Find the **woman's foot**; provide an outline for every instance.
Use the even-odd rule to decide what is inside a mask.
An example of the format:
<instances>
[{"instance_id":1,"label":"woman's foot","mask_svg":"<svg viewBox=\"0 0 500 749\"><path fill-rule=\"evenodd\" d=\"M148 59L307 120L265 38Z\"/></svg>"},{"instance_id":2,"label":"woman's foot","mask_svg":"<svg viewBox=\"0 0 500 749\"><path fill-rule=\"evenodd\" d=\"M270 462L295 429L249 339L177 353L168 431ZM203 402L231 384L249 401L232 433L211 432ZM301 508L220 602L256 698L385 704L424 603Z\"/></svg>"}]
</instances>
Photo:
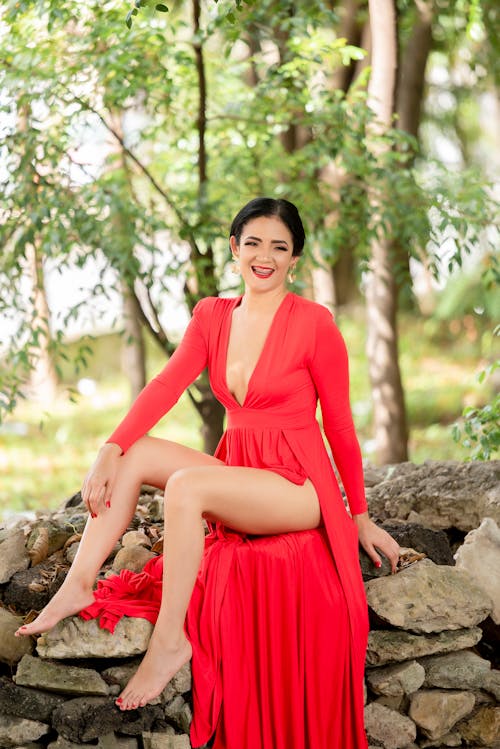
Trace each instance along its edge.
<instances>
[{"instance_id":1,"label":"woman's foot","mask_svg":"<svg viewBox=\"0 0 500 749\"><path fill-rule=\"evenodd\" d=\"M55 626L58 622L66 617L77 613L94 602L94 598L92 588L66 581L32 623L20 626L15 633L16 636L26 635L34 635L39 634L48 630Z\"/></svg>"},{"instance_id":2,"label":"woman's foot","mask_svg":"<svg viewBox=\"0 0 500 749\"><path fill-rule=\"evenodd\" d=\"M121 694L115 702L121 710L126 710L144 706L149 701L158 696L181 667L191 659L192 653L191 645L185 636L177 643L173 645L159 633L156 627L152 635L146 654L138 669Z\"/></svg>"}]
</instances>

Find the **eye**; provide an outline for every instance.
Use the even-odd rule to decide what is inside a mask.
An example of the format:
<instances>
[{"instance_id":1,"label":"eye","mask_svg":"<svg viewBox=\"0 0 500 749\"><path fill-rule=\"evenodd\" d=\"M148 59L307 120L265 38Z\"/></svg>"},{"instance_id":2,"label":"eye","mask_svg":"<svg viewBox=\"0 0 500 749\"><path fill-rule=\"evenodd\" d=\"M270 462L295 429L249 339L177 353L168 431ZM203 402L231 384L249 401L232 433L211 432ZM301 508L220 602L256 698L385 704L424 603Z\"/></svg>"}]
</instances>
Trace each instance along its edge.
<instances>
[{"instance_id":1,"label":"eye","mask_svg":"<svg viewBox=\"0 0 500 749\"><path fill-rule=\"evenodd\" d=\"M248 239L245 243L244 242L245 246L256 246L256 242L249 240Z\"/></svg>"},{"instance_id":2,"label":"eye","mask_svg":"<svg viewBox=\"0 0 500 749\"><path fill-rule=\"evenodd\" d=\"M285 251L286 253L288 250L288 248L283 246L278 246L276 249Z\"/></svg>"}]
</instances>

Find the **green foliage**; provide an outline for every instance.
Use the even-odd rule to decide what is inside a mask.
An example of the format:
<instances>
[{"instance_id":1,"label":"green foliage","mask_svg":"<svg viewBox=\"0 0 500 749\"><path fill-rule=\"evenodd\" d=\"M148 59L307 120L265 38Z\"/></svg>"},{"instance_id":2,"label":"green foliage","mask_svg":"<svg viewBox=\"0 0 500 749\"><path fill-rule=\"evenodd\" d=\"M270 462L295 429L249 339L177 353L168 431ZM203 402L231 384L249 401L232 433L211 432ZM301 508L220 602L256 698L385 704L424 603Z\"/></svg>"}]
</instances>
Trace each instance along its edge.
<instances>
[{"instance_id":1,"label":"green foliage","mask_svg":"<svg viewBox=\"0 0 500 749\"><path fill-rule=\"evenodd\" d=\"M289 197L301 207L309 239L304 264L315 265L310 249L318 242L324 259L333 264L343 253L354 253L359 280L365 268L373 233L382 229L417 262L424 262L438 275L443 243L454 244L454 264L473 248L492 217L492 200L477 172L458 177L426 159L412 138L395 127L383 136L389 145L382 160L375 160L367 146L366 134L371 115L366 103L367 67L345 93L330 85L334 72L366 55L338 34L339 18L331 3L302 0L223 1L202 3L201 29L194 33L191 4L134 1L126 28L122 3L72 0L6 1L0 43L3 120L0 137L3 177L0 273L0 315L10 316L14 330L2 363L0 412L13 408L32 365L40 334L36 314L24 288L27 249L35 245L51 269L88 271L97 265L100 277L86 299L79 299L54 328L54 356L64 357L64 334L70 322L94 316L126 286L140 292L158 318L173 278L181 278L190 308L198 296L232 291L227 269L227 229L232 216L245 201L259 194ZM202 180L200 161L200 45L208 94L204 103L206 174ZM441 46L444 50L459 22L442 3L436 27L443 30ZM390 197L375 217L367 194L377 185ZM411 28L413 3L401 6L403 35ZM334 190L324 175L333 166L342 177ZM408 283L406 263L397 268L398 280ZM461 18L471 18L470 5L461 1ZM81 369L86 359L84 350L76 363ZM492 16L485 8L482 23Z\"/></svg>"},{"instance_id":2,"label":"green foliage","mask_svg":"<svg viewBox=\"0 0 500 749\"><path fill-rule=\"evenodd\" d=\"M465 407L462 413L463 424L455 423L452 428L452 438L469 451L469 458L473 460L488 460L496 456L500 449L500 393L495 393L490 403L480 407ZM477 380L482 383L496 370L500 368L500 360L496 360L481 371ZM496 336L500 335L500 326L496 331Z\"/></svg>"}]
</instances>

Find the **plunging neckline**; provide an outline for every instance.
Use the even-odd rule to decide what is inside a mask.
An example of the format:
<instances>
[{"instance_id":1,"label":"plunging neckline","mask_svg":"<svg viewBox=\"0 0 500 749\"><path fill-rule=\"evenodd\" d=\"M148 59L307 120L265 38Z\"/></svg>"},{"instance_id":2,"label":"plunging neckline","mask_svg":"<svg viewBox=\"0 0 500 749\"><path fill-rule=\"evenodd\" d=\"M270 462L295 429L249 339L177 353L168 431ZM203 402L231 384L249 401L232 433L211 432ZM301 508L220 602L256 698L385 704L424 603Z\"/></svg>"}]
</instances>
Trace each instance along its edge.
<instances>
[{"instance_id":1,"label":"plunging neckline","mask_svg":"<svg viewBox=\"0 0 500 749\"><path fill-rule=\"evenodd\" d=\"M223 363L223 378L226 390L230 397L239 408L245 408L251 390L252 382L262 360L269 343L275 324L281 310L284 306L285 301L292 295L292 291L287 291L274 313L261 350L247 384L247 388L243 402L241 404L229 388L227 380L227 361L232 322L233 310L240 305L244 294L234 298L236 303L232 305L229 311L227 319L225 335Z\"/></svg>"}]
</instances>

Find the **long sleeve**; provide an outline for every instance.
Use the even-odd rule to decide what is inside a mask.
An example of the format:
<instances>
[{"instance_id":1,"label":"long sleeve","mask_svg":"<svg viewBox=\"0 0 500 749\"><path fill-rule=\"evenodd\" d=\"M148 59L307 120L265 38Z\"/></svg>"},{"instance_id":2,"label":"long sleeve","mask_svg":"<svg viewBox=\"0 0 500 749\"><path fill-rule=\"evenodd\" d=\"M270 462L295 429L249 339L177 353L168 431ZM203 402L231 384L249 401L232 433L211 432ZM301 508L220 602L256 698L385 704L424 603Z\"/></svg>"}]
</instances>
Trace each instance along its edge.
<instances>
[{"instance_id":1,"label":"long sleeve","mask_svg":"<svg viewBox=\"0 0 500 749\"><path fill-rule=\"evenodd\" d=\"M206 324L206 306L208 298L199 301L194 307L192 316L179 345L161 372L148 383L135 400L126 416L106 441L119 444L124 454L132 444L156 424L162 416L170 410L187 387L191 384L207 365L208 355Z\"/></svg>"},{"instance_id":2,"label":"long sleeve","mask_svg":"<svg viewBox=\"0 0 500 749\"><path fill-rule=\"evenodd\" d=\"M314 382L321 406L323 427L346 493L351 513L356 514L365 512L368 508L365 494L361 450L356 434L351 412L349 392L349 366L346 346L343 338L335 323L332 314L324 307L319 311L316 323L315 338L309 362L309 370Z\"/></svg>"}]
</instances>

